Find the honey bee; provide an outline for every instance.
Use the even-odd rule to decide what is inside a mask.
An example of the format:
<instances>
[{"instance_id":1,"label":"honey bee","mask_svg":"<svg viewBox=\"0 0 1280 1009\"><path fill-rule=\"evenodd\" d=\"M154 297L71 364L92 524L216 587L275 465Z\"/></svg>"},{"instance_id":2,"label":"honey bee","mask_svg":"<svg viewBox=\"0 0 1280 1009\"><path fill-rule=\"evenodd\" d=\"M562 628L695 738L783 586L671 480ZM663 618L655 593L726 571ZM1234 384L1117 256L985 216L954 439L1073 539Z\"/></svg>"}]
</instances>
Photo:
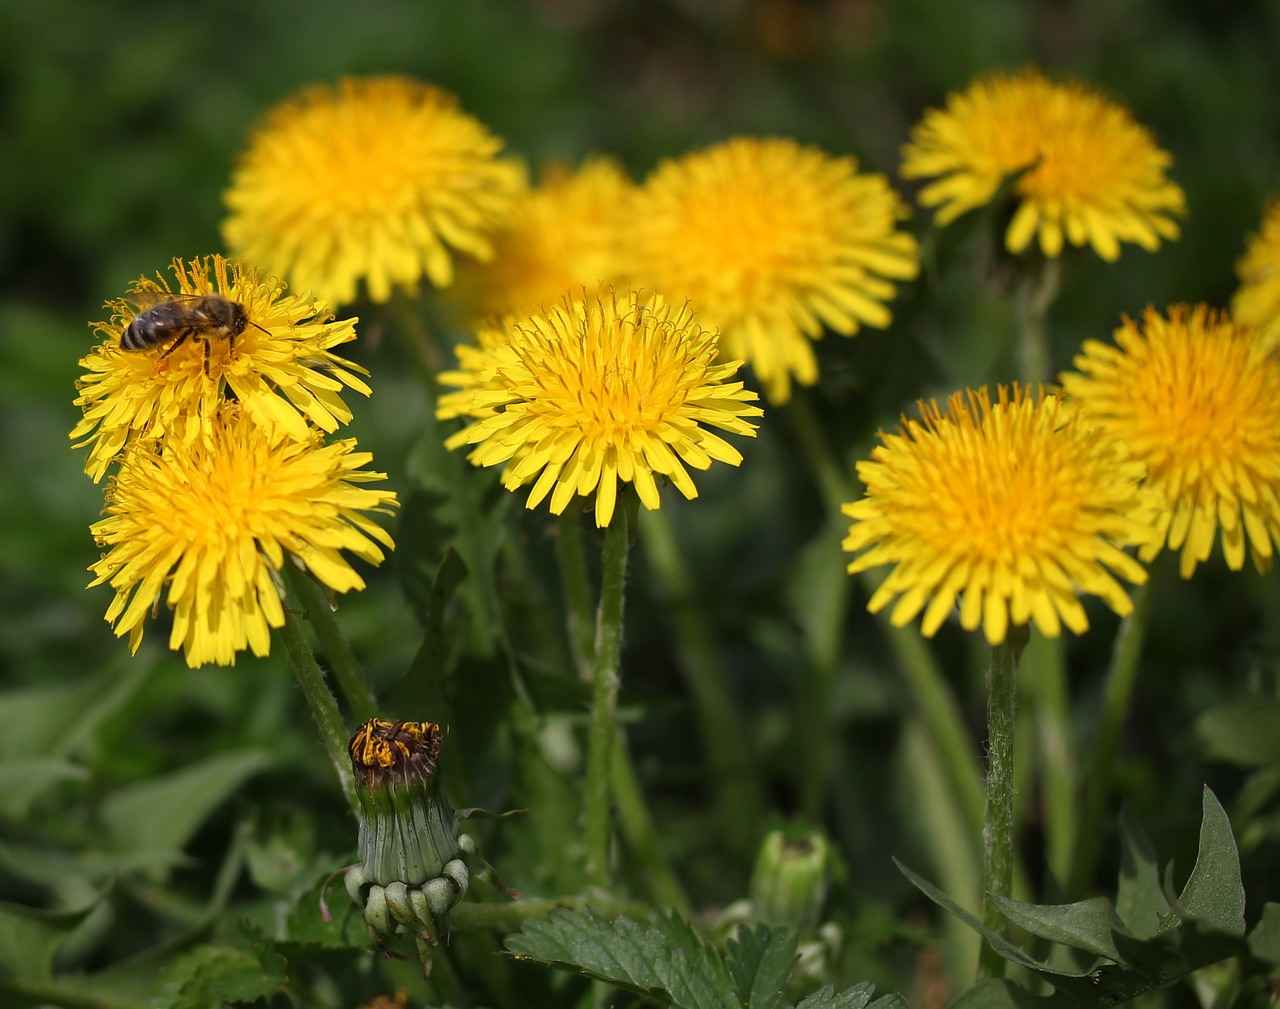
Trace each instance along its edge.
<instances>
[{"instance_id":1,"label":"honey bee","mask_svg":"<svg viewBox=\"0 0 1280 1009\"><path fill-rule=\"evenodd\" d=\"M147 351L169 343L159 359L167 358L189 338L204 342L204 366L207 375L211 340L224 339L231 343L251 324L260 329L264 328L250 321L243 304L214 294L185 294L160 291L135 295L138 312L123 331L120 338L120 348L129 351Z\"/></svg>"}]
</instances>

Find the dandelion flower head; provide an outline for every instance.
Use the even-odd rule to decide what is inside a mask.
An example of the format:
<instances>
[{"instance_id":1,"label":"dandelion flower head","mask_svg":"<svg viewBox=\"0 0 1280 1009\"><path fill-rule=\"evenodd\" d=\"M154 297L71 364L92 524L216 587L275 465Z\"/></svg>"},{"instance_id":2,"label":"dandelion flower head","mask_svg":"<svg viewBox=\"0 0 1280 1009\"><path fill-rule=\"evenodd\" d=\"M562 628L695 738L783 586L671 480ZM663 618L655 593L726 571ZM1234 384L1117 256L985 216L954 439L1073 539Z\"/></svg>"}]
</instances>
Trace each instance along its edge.
<instances>
[{"instance_id":1,"label":"dandelion flower head","mask_svg":"<svg viewBox=\"0 0 1280 1009\"><path fill-rule=\"evenodd\" d=\"M188 665L231 664L246 647L261 657L269 652L269 629L283 625L284 617L276 573L292 558L334 593L363 588L364 581L343 555L343 550L371 564L380 563L393 541L366 513L384 511L396 504L394 492L358 486L386 476L363 468L373 457L356 450L352 438L324 444L318 433L303 442L259 424L232 404L219 415L208 440L189 444L134 440L108 485L105 516L90 528L104 555L90 569L96 576L90 587L107 582L116 594L105 615L118 636L129 635L131 651L138 650L147 618L167 588L166 604L174 612L169 647L183 650Z\"/></svg>"},{"instance_id":2,"label":"dandelion flower head","mask_svg":"<svg viewBox=\"0 0 1280 1009\"><path fill-rule=\"evenodd\" d=\"M253 267L216 255L188 261L173 260L174 285L161 275L135 281L128 297L108 302L111 320L91 324L102 340L79 362L84 371L77 384L83 416L70 435L78 447L89 447L85 470L98 482L132 436L190 443L207 436L221 403L231 396L259 423L278 426L299 440L310 437L309 423L331 433L353 416L340 394L344 387L369 396L370 388L357 376L368 372L332 353L331 348L355 339L355 318L333 321L325 303L305 295L287 293L283 283ZM143 307L175 298L180 305L210 294L242 305L248 322L235 339L190 337L148 350L124 350L120 337Z\"/></svg>"},{"instance_id":3,"label":"dandelion flower head","mask_svg":"<svg viewBox=\"0 0 1280 1009\"><path fill-rule=\"evenodd\" d=\"M1089 625L1079 595L1096 595L1121 616L1132 611L1131 599L1119 578L1137 585L1146 581L1146 571L1124 548L1147 540L1154 504L1141 486L1143 466L1121 456L1117 444L1083 424L1059 396L1001 387L993 404L986 389L951 395L944 411L933 401L920 404L920 420L903 418L897 434L880 433L881 443L856 469L867 490L864 497L841 510L853 520L842 547L858 556L847 565L851 574L888 564L894 566L867 604L873 614L896 600L890 619L894 626L905 626L923 610L922 634L932 637L958 600L961 626L970 631L981 626L989 644L1003 643L1010 625L1034 623L1044 636L1058 637L1062 625L1080 635Z\"/></svg>"},{"instance_id":4,"label":"dandelion flower head","mask_svg":"<svg viewBox=\"0 0 1280 1009\"><path fill-rule=\"evenodd\" d=\"M1237 262L1236 271L1241 283L1231 301L1231 313L1238 322L1252 326L1259 337L1271 348L1280 344L1280 199L1272 201L1265 210L1260 231L1249 239L1244 256Z\"/></svg>"},{"instance_id":5,"label":"dandelion flower head","mask_svg":"<svg viewBox=\"0 0 1280 1009\"><path fill-rule=\"evenodd\" d=\"M803 386L817 382L818 365L811 341L822 336L825 328L850 336L866 325L884 329L892 319L886 304L896 296L896 282L914 279L919 268L916 239L897 226L908 210L883 176L858 173L855 158L835 157L787 139L739 137L660 165L643 184L630 238L635 282L671 298L690 299L703 324L720 331L724 357L749 362L773 403L788 400L793 379Z\"/></svg>"},{"instance_id":6,"label":"dandelion flower head","mask_svg":"<svg viewBox=\"0 0 1280 1009\"><path fill-rule=\"evenodd\" d=\"M507 226L493 237L494 255L488 262L466 261L459 264L458 281L452 290L474 320L516 314L524 315L544 305L554 304L565 292L621 280L632 227L636 187L615 160L599 156L588 160L577 171L554 165L543 171L540 183L518 198Z\"/></svg>"},{"instance_id":7,"label":"dandelion flower head","mask_svg":"<svg viewBox=\"0 0 1280 1009\"><path fill-rule=\"evenodd\" d=\"M996 73L976 80L965 91L950 95L944 109L930 109L916 126L903 150L902 176L933 179L918 195L922 207L937 207L936 223L942 227L967 211L990 202L1008 176L1026 170L1013 186L1017 205L1005 236L1008 251L1023 252L1037 236L1043 255L1057 258L1066 244L1089 246L1106 262L1118 259L1121 242L1132 242L1152 252L1162 239L1175 240L1180 232L1174 217L1185 215L1184 191L1165 176L1172 159L1126 109L1079 83L1055 83L1033 68L1017 73Z\"/></svg>"},{"instance_id":8,"label":"dandelion flower head","mask_svg":"<svg viewBox=\"0 0 1280 1009\"><path fill-rule=\"evenodd\" d=\"M1163 314L1149 307L1139 322L1128 318L1115 333L1115 345L1088 340L1073 363L1077 371L1062 376L1063 387L1087 418L1123 442L1130 456L1146 466L1148 484L1158 491L1163 505L1155 521L1156 537L1141 553L1149 561L1165 546L1181 551L1180 572L1185 579L1209 556L1219 529L1228 568L1240 570L1249 544L1256 568L1266 571L1280 537L1280 360L1244 326L1205 306L1180 305Z\"/></svg>"},{"instance_id":9,"label":"dandelion flower head","mask_svg":"<svg viewBox=\"0 0 1280 1009\"><path fill-rule=\"evenodd\" d=\"M386 302L396 287L415 290L424 274L435 287L447 287L453 280L452 248L485 260L493 253L489 236L506 222L514 199L526 184L522 165L496 157L503 143L477 120L461 111L454 95L400 75L342 79L336 86L315 85L276 107L253 132L224 197L230 214L222 226L228 248L281 274L297 289L307 289L338 306L353 303L362 279L373 302Z\"/></svg>"},{"instance_id":10,"label":"dandelion flower head","mask_svg":"<svg viewBox=\"0 0 1280 1009\"><path fill-rule=\"evenodd\" d=\"M448 448L476 445L468 459L480 466L504 465L502 482L511 491L533 481L526 507L533 509L550 494L550 511L560 515L574 497L595 495L596 525L606 527L614 514L619 482L631 484L647 509L660 507L657 477L665 477L689 500L698 494L686 467L705 471L714 460L738 466L742 454L708 427L752 437L756 427L747 419L761 415L756 394L731 381L741 362L717 362L717 334L698 325L688 304L675 308L660 297L602 287L564 296L559 304L515 323L504 340L491 339L488 349L463 359L458 399L442 399L440 415L473 417L473 423L447 441Z\"/></svg>"}]
</instances>

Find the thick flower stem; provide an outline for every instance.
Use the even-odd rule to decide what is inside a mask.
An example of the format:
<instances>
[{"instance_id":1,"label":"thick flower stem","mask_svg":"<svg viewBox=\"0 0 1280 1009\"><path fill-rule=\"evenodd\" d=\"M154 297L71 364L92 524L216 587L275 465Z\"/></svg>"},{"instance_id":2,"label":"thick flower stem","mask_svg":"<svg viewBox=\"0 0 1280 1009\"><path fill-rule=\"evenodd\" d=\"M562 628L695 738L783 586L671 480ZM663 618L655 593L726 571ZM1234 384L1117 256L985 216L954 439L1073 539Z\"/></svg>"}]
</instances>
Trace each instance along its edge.
<instances>
[{"instance_id":1,"label":"thick flower stem","mask_svg":"<svg viewBox=\"0 0 1280 1009\"><path fill-rule=\"evenodd\" d=\"M362 724L376 714L376 702L350 646L335 620L333 611L320 586L304 572L293 565L286 565L285 572L292 592L300 602L306 617L314 629L326 660L355 721Z\"/></svg>"},{"instance_id":2,"label":"thick flower stem","mask_svg":"<svg viewBox=\"0 0 1280 1009\"><path fill-rule=\"evenodd\" d=\"M751 772L752 762L743 729L744 720L734 696L723 656L709 630L710 622L696 600L692 577L665 513L661 509L644 514L643 544L647 561L663 587L664 605L673 630L699 730L711 767L722 837L739 852L748 852L758 840L764 810Z\"/></svg>"},{"instance_id":3,"label":"thick flower stem","mask_svg":"<svg viewBox=\"0 0 1280 1009\"><path fill-rule=\"evenodd\" d=\"M555 540L567 617L569 645L576 667L584 679L589 679L594 671L594 615L586 564L580 513L572 509L560 517Z\"/></svg>"},{"instance_id":4,"label":"thick flower stem","mask_svg":"<svg viewBox=\"0 0 1280 1009\"><path fill-rule=\"evenodd\" d=\"M985 819L983 832L984 874L983 922L989 930L1002 935L1006 932L1005 919L990 899L990 895L1011 896L1014 860L1013 798L1014 792L1014 752L1016 717L1016 682L1018 661L1029 636L1026 626L1010 627L1006 641L994 647L987 677L988 705L988 722ZM989 945L984 945L979 964L979 976L1003 977L1005 962Z\"/></svg>"},{"instance_id":5,"label":"thick flower stem","mask_svg":"<svg viewBox=\"0 0 1280 1009\"><path fill-rule=\"evenodd\" d=\"M620 502L605 533L601 590L596 625L594 677L587 760L585 809L586 875L588 884L607 889L610 873L609 858L611 842L611 765L617 738L616 711L619 689L626 573L630 531L628 502Z\"/></svg>"},{"instance_id":6,"label":"thick flower stem","mask_svg":"<svg viewBox=\"0 0 1280 1009\"><path fill-rule=\"evenodd\" d=\"M336 700L326 681L324 673L316 661L299 616L296 598L288 598L284 606L285 622L280 632L292 667L318 727L323 745L333 764L344 794L353 812L358 816L360 808L356 795L354 779L347 747L349 732L340 714Z\"/></svg>"},{"instance_id":7,"label":"thick flower stem","mask_svg":"<svg viewBox=\"0 0 1280 1009\"><path fill-rule=\"evenodd\" d=\"M1085 785L1079 810L1078 829L1067 890L1068 897L1082 897L1092 876L1100 837L1102 818L1110 792L1121 733L1127 716L1139 668L1139 661L1150 615L1152 587L1149 583L1136 589L1132 594L1134 609L1121 623L1114 646L1112 661L1104 690L1103 706L1098 720L1096 736L1084 779Z\"/></svg>"},{"instance_id":8,"label":"thick flower stem","mask_svg":"<svg viewBox=\"0 0 1280 1009\"><path fill-rule=\"evenodd\" d=\"M1014 305L1017 329L1017 355L1018 371L1022 381L1032 388L1052 378L1052 358L1046 322L1047 313L1059 290L1061 274L1060 258L1048 258L1027 269L1020 278L1016 288Z\"/></svg>"}]
</instances>

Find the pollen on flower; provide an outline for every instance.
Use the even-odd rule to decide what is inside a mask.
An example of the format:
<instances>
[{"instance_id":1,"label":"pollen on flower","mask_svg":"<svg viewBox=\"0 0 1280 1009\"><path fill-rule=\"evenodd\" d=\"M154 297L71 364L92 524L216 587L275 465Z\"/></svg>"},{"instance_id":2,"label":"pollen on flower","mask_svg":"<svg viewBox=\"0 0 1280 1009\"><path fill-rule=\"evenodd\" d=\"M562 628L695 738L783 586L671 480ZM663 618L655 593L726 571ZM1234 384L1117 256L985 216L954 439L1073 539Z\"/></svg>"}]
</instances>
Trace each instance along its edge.
<instances>
[{"instance_id":1,"label":"pollen on flower","mask_svg":"<svg viewBox=\"0 0 1280 1009\"><path fill-rule=\"evenodd\" d=\"M909 143L903 147L902 176L932 180L918 195L922 207L937 207L936 222L942 227L967 211L990 202L1009 175L1024 172L1014 185L1015 209L1004 238L1009 252L1022 253L1038 236L1040 252L1051 258L1061 255L1065 244L1091 247L1105 261L1117 260L1123 242L1132 242L1149 251L1179 236L1176 218L1186 214L1184 192L1165 175L1173 160L1127 110L1079 83L1055 83L1033 68L1017 73L994 73L979 79L962 92L949 95L945 109L930 109L913 129Z\"/></svg>"},{"instance_id":2,"label":"pollen on flower","mask_svg":"<svg viewBox=\"0 0 1280 1009\"><path fill-rule=\"evenodd\" d=\"M374 718L361 725L350 741L348 748L357 782L362 787L389 783L412 774L424 778L432 776L438 764L443 735L439 723L400 720L395 722Z\"/></svg>"},{"instance_id":3,"label":"pollen on flower","mask_svg":"<svg viewBox=\"0 0 1280 1009\"><path fill-rule=\"evenodd\" d=\"M453 282L452 249L486 260L492 256L491 234L506 222L515 198L526 185L523 165L497 157L503 142L459 108L455 96L441 89L397 75L342 79L336 86L314 85L271 111L254 131L224 197L230 212L222 230L229 249L284 276L296 288L308 290L338 306L353 303L362 280L372 301L386 302L396 288L414 290L424 276L438 288Z\"/></svg>"},{"instance_id":4,"label":"pollen on flower","mask_svg":"<svg viewBox=\"0 0 1280 1009\"><path fill-rule=\"evenodd\" d=\"M671 299L690 299L703 325L720 331L724 356L747 361L775 404L789 399L792 381L811 386L818 379L818 362L811 343L829 330L849 336L864 326L886 328L892 319L888 304L897 294L897 283L916 277L919 251L914 237L898 227L909 211L882 175L860 173L853 157L835 157L787 139L739 137L660 165L643 184L629 236L634 281Z\"/></svg>"},{"instance_id":5,"label":"pollen on flower","mask_svg":"<svg viewBox=\"0 0 1280 1009\"><path fill-rule=\"evenodd\" d=\"M533 482L526 506L533 509L549 496L551 512L561 514L575 496L595 496L596 525L606 527L613 516L620 483L631 485L647 509L660 507L658 478L666 478L689 500L698 495L686 466L703 471L715 460L738 466L742 454L709 428L752 437L756 427L747 419L761 415L756 394L731 381L741 362L718 362L717 334L698 325L688 304L675 308L659 297L605 287L565 296L557 306L512 323L508 332L459 357L462 368L440 378L462 389L441 399L439 416L471 418L471 424L445 442L449 448L475 445L468 459L479 466L503 465L502 482L511 491Z\"/></svg>"},{"instance_id":6,"label":"pollen on flower","mask_svg":"<svg viewBox=\"0 0 1280 1009\"><path fill-rule=\"evenodd\" d=\"M1011 392L1001 386L994 404L985 389L953 394L943 410L933 401L920 404L920 419L902 418L897 434L880 433L881 444L856 469L867 490L863 498L842 508L852 521L843 549L858 555L847 565L850 573L893 565L867 605L874 614L896 600L889 619L902 627L923 611L922 634L932 637L958 601L960 623L967 631L981 627L991 645L1003 642L1011 625L1035 624L1045 636L1057 637L1063 625L1078 635L1089 626L1079 595L1095 595L1121 616L1133 610L1130 597L1118 578L1137 585L1146 581L1146 571L1124 548L1149 541L1156 501L1142 486L1143 465L1123 457L1119 446L1063 404L1061 397L1014 387Z\"/></svg>"},{"instance_id":7,"label":"pollen on flower","mask_svg":"<svg viewBox=\"0 0 1280 1009\"><path fill-rule=\"evenodd\" d=\"M355 318L334 321L325 303L305 295L287 293L284 283L254 267L216 255L184 262L176 258L172 264L173 282L161 275L137 280L126 297L107 302L110 320L91 324L101 340L79 363L84 372L77 382L82 419L70 433L76 448L87 447L86 472L99 482L131 439L164 438L168 444L207 441L223 403L234 399L242 412L262 425L278 428L295 439L308 439L313 425L330 433L353 418L340 394L347 388L368 396L371 390L359 376L367 371L333 353L332 348L355 339ZM142 305L172 297L180 299L215 295L242 307L248 322L235 339L187 339L174 349L126 350L120 341Z\"/></svg>"},{"instance_id":8,"label":"pollen on flower","mask_svg":"<svg viewBox=\"0 0 1280 1009\"><path fill-rule=\"evenodd\" d=\"M1124 444L1130 456L1146 468L1147 484L1157 492L1163 504L1153 522L1156 535L1140 554L1149 561L1164 547L1181 551L1180 572L1185 579L1209 556L1219 531L1228 568L1240 570L1249 547L1258 570L1269 569L1280 534L1280 362L1265 341L1257 339L1251 328L1203 305L1178 305L1163 313L1148 307L1140 320L1126 319L1114 333L1115 345L1089 339L1073 362L1077 371L1062 375L1062 386L1088 420Z\"/></svg>"}]
</instances>

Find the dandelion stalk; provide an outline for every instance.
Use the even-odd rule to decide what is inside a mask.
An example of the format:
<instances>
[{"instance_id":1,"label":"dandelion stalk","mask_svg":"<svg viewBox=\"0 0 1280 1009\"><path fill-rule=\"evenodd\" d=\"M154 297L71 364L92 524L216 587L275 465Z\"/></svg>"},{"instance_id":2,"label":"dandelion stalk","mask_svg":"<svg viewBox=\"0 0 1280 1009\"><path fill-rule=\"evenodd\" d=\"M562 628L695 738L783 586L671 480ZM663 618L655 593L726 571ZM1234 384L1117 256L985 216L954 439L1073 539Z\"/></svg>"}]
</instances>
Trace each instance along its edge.
<instances>
[{"instance_id":1,"label":"dandelion stalk","mask_svg":"<svg viewBox=\"0 0 1280 1009\"><path fill-rule=\"evenodd\" d=\"M1017 665L1029 636L1027 625L1010 627L1006 640L993 647L992 659L987 675L988 709L987 764L985 782L985 806L983 840L983 920L988 929L1003 935L1006 929L1005 919L990 899L991 895L1011 896L1014 859L1013 795L1014 791L1014 746L1016 722ZM1005 960L987 944L980 955L979 976L1002 977Z\"/></svg>"},{"instance_id":2,"label":"dandelion stalk","mask_svg":"<svg viewBox=\"0 0 1280 1009\"><path fill-rule=\"evenodd\" d=\"M376 701L349 643L339 627L330 604L320 586L312 579L294 565L286 565L284 570L291 590L300 602L304 613L314 630L328 664L355 721L361 724L374 716L376 709Z\"/></svg>"},{"instance_id":3,"label":"dandelion stalk","mask_svg":"<svg viewBox=\"0 0 1280 1009\"><path fill-rule=\"evenodd\" d=\"M1017 352L1018 369L1022 381L1032 387L1049 380L1052 374L1052 359L1046 321L1048 309L1059 292L1061 273L1061 259L1047 258L1026 270L1018 281L1014 298L1017 333Z\"/></svg>"},{"instance_id":4,"label":"dandelion stalk","mask_svg":"<svg viewBox=\"0 0 1280 1009\"><path fill-rule=\"evenodd\" d=\"M285 620L281 634L289 660L319 730L322 742L333 764L344 794L353 812L359 815L360 808L356 793L347 746L350 733L344 723L334 696L307 640L297 599L291 595L284 608Z\"/></svg>"},{"instance_id":5,"label":"dandelion stalk","mask_svg":"<svg viewBox=\"0 0 1280 1009\"><path fill-rule=\"evenodd\" d=\"M569 644L573 660L583 679L589 679L594 669L594 628L593 607L587 573L580 514L572 510L560 518L555 541L567 615Z\"/></svg>"},{"instance_id":6,"label":"dandelion stalk","mask_svg":"<svg viewBox=\"0 0 1280 1009\"><path fill-rule=\"evenodd\" d=\"M1136 680L1151 607L1151 587L1149 583L1134 592L1134 610L1120 625L1104 690L1103 706L1099 717L1096 736L1084 779L1087 784L1078 812L1079 821L1067 890L1070 895L1082 895L1092 875L1100 836L1102 815L1111 790L1114 767L1122 731L1129 709Z\"/></svg>"},{"instance_id":7,"label":"dandelion stalk","mask_svg":"<svg viewBox=\"0 0 1280 1009\"><path fill-rule=\"evenodd\" d=\"M607 888L609 880L609 855L611 836L611 765L617 743L616 709L620 685L620 669L626 572L629 549L629 501L628 506L616 509L605 534L601 588L596 627L595 656L587 764L585 820L587 881L593 886Z\"/></svg>"}]
</instances>

